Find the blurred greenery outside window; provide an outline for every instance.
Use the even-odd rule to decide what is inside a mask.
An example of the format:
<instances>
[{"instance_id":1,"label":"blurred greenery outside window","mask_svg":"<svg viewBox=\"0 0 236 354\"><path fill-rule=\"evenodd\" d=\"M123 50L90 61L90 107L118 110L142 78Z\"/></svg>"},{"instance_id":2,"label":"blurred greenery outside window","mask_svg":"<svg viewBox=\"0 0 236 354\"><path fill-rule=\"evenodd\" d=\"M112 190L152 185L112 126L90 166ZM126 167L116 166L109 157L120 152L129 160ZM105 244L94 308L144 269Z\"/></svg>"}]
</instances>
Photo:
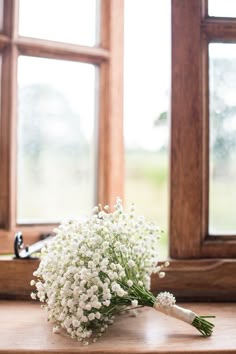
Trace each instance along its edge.
<instances>
[{"instance_id":1,"label":"blurred greenery outside window","mask_svg":"<svg viewBox=\"0 0 236 354\"><path fill-rule=\"evenodd\" d=\"M235 99L236 91L236 44L232 43L211 43L209 46L209 57L210 61L209 72L210 102L210 115L209 119L210 127L210 185L209 202L210 206L209 211L209 224L210 234L233 234L236 229L235 208L236 210L236 143L236 103Z\"/></svg>"},{"instance_id":2,"label":"blurred greenery outside window","mask_svg":"<svg viewBox=\"0 0 236 354\"><path fill-rule=\"evenodd\" d=\"M126 171L125 194L127 203L134 202L139 213L156 222L163 231L163 235L160 242L160 256L164 258L167 256L167 245L169 197L168 185L169 163L169 119L170 97L170 81L171 65L170 61L171 35L171 1L143 0L130 0L125 2L124 70L124 124Z\"/></svg>"}]
</instances>

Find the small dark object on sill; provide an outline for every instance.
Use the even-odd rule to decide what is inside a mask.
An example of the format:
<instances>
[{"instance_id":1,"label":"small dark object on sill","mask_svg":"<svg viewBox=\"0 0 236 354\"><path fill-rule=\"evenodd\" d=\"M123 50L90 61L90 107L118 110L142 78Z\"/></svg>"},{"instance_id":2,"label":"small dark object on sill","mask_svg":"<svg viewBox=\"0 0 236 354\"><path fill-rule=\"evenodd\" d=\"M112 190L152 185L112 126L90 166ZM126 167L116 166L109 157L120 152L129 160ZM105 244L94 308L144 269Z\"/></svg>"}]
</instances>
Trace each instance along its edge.
<instances>
[{"instance_id":1,"label":"small dark object on sill","mask_svg":"<svg viewBox=\"0 0 236 354\"><path fill-rule=\"evenodd\" d=\"M43 247L46 244L51 241L54 236L51 234L44 234L40 237L43 239L30 245L25 246L24 243L23 239L23 235L20 231L15 234L14 245L14 258L19 259L36 259L39 257L32 257L32 255L37 253L40 252Z\"/></svg>"}]
</instances>

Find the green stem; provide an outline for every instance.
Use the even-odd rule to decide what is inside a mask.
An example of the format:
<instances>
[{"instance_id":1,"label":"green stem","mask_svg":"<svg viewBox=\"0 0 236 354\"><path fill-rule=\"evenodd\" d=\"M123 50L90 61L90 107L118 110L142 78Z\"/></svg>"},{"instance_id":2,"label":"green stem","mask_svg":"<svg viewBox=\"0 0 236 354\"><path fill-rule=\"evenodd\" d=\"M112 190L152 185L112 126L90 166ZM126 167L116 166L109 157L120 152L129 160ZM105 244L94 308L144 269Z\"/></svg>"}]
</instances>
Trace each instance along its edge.
<instances>
[{"instance_id":1,"label":"green stem","mask_svg":"<svg viewBox=\"0 0 236 354\"><path fill-rule=\"evenodd\" d=\"M204 319L207 318L213 318L216 316L196 316L193 322L192 321L192 326L194 326L199 332L203 334L203 336L207 337L211 336L212 332L213 332L214 324Z\"/></svg>"}]
</instances>

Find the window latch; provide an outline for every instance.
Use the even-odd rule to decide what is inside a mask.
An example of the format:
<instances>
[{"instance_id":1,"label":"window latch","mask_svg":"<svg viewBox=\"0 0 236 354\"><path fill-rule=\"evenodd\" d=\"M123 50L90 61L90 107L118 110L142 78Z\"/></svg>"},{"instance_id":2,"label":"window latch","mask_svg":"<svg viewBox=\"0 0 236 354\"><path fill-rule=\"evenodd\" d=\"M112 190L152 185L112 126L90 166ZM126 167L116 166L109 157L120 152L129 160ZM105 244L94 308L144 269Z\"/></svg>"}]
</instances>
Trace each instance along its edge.
<instances>
[{"instance_id":1,"label":"window latch","mask_svg":"<svg viewBox=\"0 0 236 354\"><path fill-rule=\"evenodd\" d=\"M36 259L39 257L32 257L33 254L40 252L43 247L44 246L49 242L51 241L54 236L51 234L42 234L41 237L42 238L40 241L36 242L31 245L27 245L27 246L24 245L23 236L21 232L17 232L15 235L14 246L14 250L15 258L20 259Z\"/></svg>"}]
</instances>

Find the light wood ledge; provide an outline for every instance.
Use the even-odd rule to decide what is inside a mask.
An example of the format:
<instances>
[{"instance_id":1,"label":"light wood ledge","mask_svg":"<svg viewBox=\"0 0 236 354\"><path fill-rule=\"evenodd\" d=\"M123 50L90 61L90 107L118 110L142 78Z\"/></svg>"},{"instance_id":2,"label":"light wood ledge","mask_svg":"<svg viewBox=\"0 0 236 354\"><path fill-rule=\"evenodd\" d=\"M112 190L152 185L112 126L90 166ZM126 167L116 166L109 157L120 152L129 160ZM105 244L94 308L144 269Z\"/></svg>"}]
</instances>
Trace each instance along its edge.
<instances>
[{"instance_id":1,"label":"light wood ledge","mask_svg":"<svg viewBox=\"0 0 236 354\"><path fill-rule=\"evenodd\" d=\"M195 303L181 304L200 314L216 315L214 322L216 326L213 336L209 338L202 337L193 327L179 321L158 313L149 308L139 310L139 314L136 318L125 315L118 317L113 326L109 327L107 331L100 341L92 344L86 347L64 335L52 333L52 327L46 320L46 315L38 303L15 301L0 301L0 353L9 354L34 354L57 353L63 354L78 353L97 354L140 353L146 354L163 353L189 353L193 354L200 353L236 353L236 303L203 303L199 304Z\"/></svg>"}]
</instances>

